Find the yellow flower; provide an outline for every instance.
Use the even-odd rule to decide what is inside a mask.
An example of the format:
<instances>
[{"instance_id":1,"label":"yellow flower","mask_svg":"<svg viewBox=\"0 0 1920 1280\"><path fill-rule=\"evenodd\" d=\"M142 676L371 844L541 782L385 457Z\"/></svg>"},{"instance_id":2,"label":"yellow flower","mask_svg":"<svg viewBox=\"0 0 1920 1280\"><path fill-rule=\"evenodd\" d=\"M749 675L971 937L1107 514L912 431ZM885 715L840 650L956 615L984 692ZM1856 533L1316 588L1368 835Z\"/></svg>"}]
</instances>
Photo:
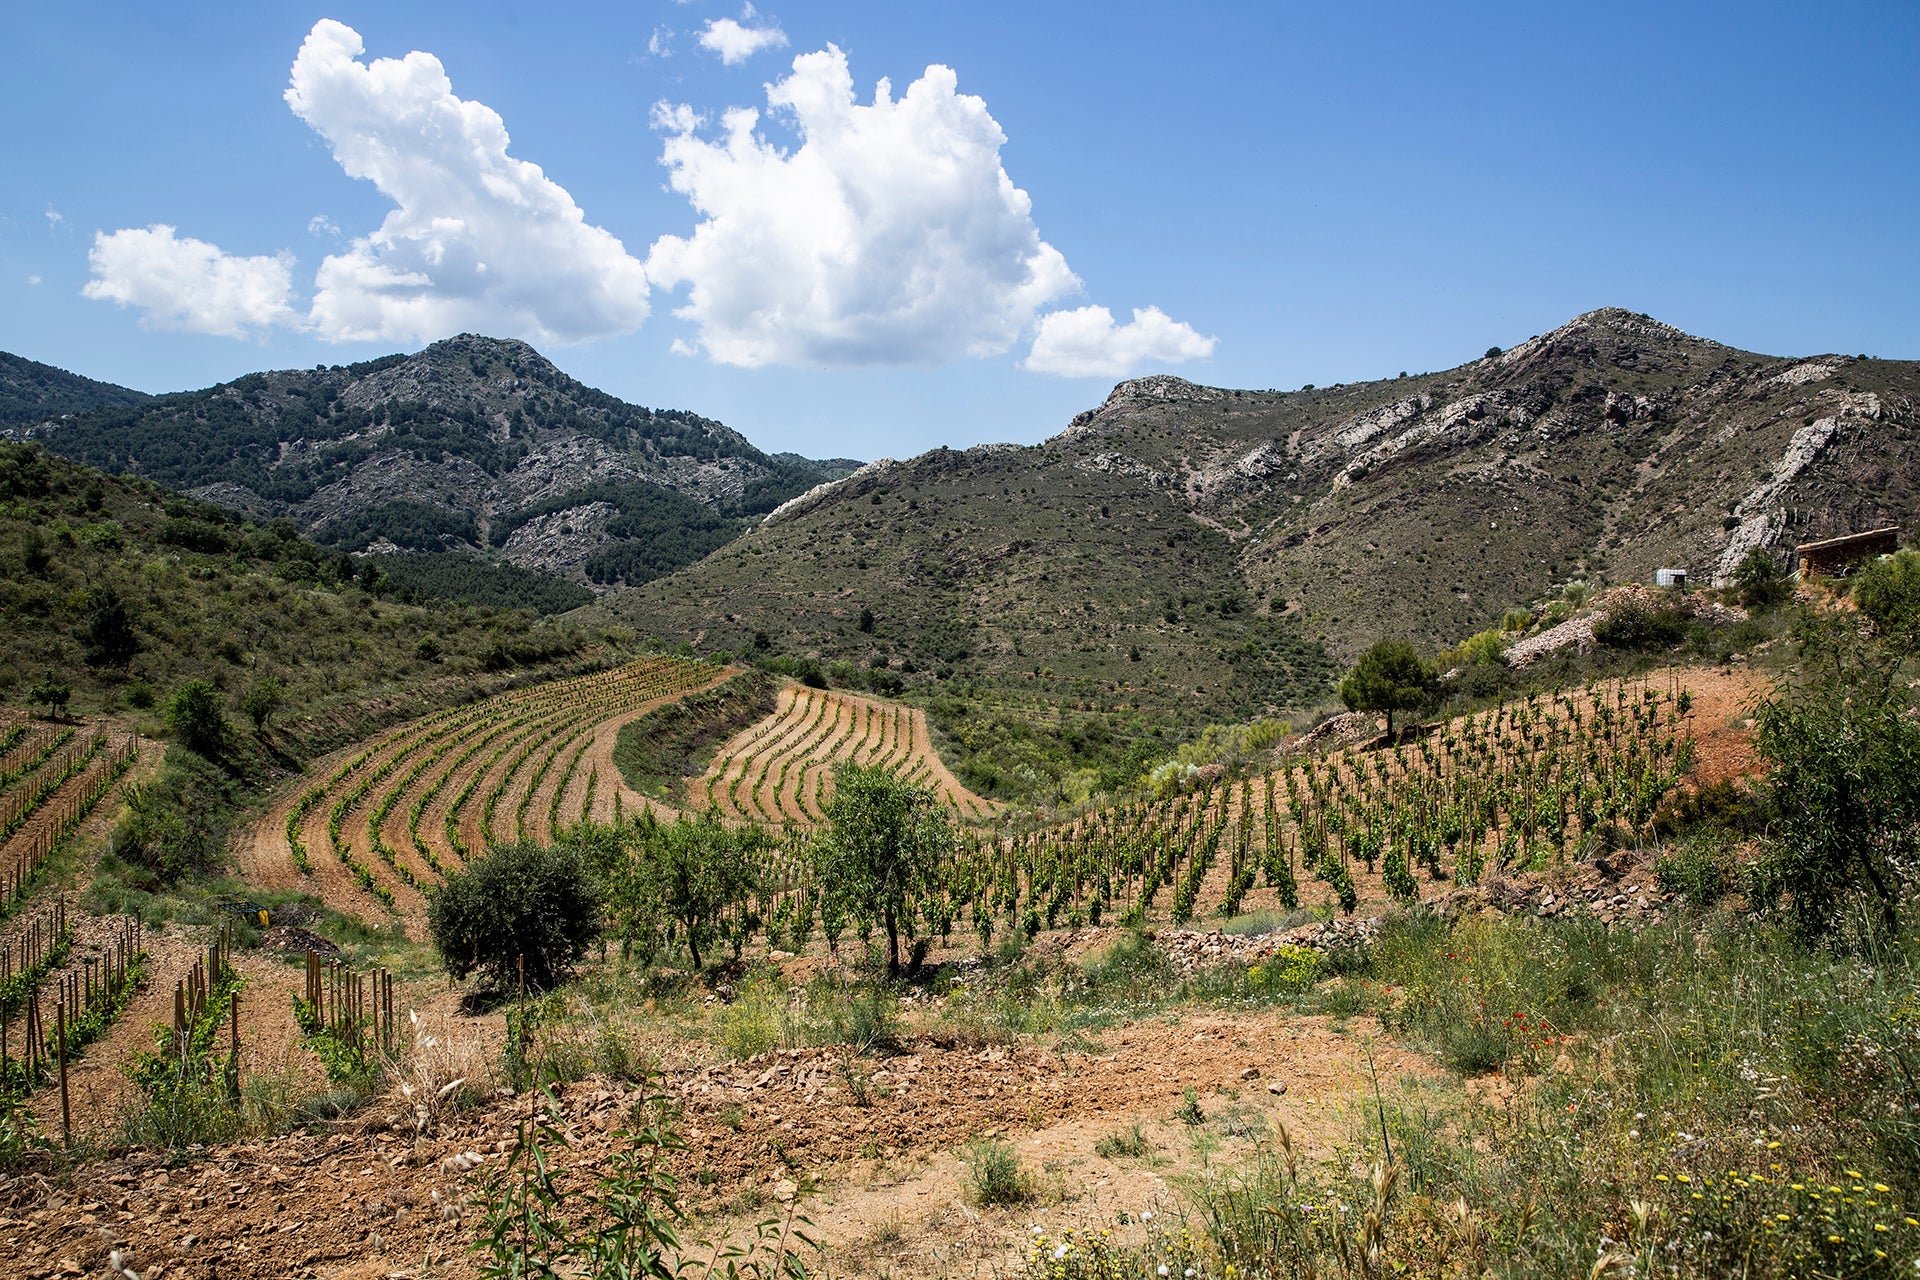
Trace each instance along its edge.
<instances>
[{"instance_id":1,"label":"yellow flower","mask_svg":"<svg viewBox=\"0 0 1920 1280\"><path fill-rule=\"evenodd\" d=\"M1877 1182L1872 1186L1875 1192L1884 1194L1890 1192L1891 1188L1887 1184Z\"/></svg>"},{"instance_id":2,"label":"yellow flower","mask_svg":"<svg viewBox=\"0 0 1920 1280\"><path fill-rule=\"evenodd\" d=\"M1839 1235L1829 1235L1827 1239L1829 1243L1833 1243L1837 1244L1843 1242L1843 1237Z\"/></svg>"}]
</instances>

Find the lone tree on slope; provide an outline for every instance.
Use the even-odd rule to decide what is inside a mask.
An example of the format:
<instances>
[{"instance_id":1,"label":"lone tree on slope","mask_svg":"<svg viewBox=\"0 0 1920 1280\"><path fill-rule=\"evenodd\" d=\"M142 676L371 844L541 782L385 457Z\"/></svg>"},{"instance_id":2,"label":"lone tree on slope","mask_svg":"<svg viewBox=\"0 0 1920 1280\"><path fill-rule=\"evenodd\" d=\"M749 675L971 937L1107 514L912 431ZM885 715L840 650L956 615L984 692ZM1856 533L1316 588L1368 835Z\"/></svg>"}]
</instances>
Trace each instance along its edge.
<instances>
[{"instance_id":1,"label":"lone tree on slope","mask_svg":"<svg viewBox=\"0 0 1920 1280\"><path fill-rule=\"evenodd\" d=\"M1417 711L1428 704L1435 690L1436 676L1430 666L1420 658L1409 641L1401 639L1382 639L1364 653L1354 669L1341 683L1340 696L1349 709L1359 711L1386 712L1388 738L1394 736L1394 715L1396 711Z\"/></svg>"},{"instance_id":2,"label":"lone tree on slope","mask_svg":"<svg viewBox=\"0 0 1920 1280\"><path fill-rule=\"evenodd\" d=\"M823 883L853 921L881 924L888 938L890 972L900 972L900 935L904 930L911 940L917 925L921 900L942 866L955 856L956 839L949 816L930 788L916 786L884 768L860 766L848 762L835 770L835 796L825 809L829 825L815 846Z\"/></svg>"}]
</instances>

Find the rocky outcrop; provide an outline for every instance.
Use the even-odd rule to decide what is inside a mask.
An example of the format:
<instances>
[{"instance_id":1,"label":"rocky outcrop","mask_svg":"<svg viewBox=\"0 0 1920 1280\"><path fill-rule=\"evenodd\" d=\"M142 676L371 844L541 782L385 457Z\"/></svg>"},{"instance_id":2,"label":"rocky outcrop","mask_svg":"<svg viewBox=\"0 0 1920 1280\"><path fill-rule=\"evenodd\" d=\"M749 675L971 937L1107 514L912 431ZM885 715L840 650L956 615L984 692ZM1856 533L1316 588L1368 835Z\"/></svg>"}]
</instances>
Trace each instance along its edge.
<instances>
[{"instance_id":1,"label":"rocky outcrop","mask_svg":"<svg viewBox=\"0 0 1920 1280\"><path fill-rule=\"evenodd\" d=\"M1871 393L1845 395L1836 413L1817 419L1795 431L1767 478L1742 497L1732 513L1738 521L1716 566L1714 585L1724 586L1739 563L1753 548L1771 545L1784 523L1778 511L1790 487L1822 454L1848 419L1877 420L1883 415L1881 401Z\"/></svg>"}]
</instances>

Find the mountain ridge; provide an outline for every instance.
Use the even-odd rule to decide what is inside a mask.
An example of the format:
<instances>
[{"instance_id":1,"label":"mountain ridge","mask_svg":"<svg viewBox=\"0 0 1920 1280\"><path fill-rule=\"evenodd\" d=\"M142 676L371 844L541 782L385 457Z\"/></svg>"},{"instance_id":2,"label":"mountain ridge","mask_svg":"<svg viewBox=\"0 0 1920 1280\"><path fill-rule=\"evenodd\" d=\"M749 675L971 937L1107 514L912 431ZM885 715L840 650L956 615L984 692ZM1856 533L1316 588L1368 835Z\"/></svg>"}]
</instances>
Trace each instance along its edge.
<instances>
[{"instance_id":1,"label":"mountain ridge","mask_svg":"<svg viewBox=\"0 0 1920 1280\"><path fill-rule=\"evenodd\" d=\"M775 651L897 673L930 698L949 684L1073 706L1186 708L1226 718L1276 713L1328 696L1282 677L1290 645L1317 644L1345 662L1379 635L1404 635L1434 649L1576 582L1650 580L1660 566L1714 578L1754 544L1774 549L1873 524L1910 523L1919 473L1920 363L1843 356L1777 357L1741 351L1621 308L1599 308L1517 345L1429 374L1290 391L1214 388L1164 374L1127 380L1042 443L934 450L907 460L883 460L787 501L746 538L651 584L605 596L590 612L669 639L738 650L764 637Z\"/></svg>"},{"instance_id":2,"label":"mountain ridge","mask_svg":"<svg viewBox=\"0 0 1920 1280\"><path fill-rule=\"evenodd\" d=\"M38 439L56 452L111 472L129 471L258 519L289 518L298 528L344 550L465 550L600 586L641 580L704 555L790 495L843 471L850 459L817 464L794 455L768 455L726 425L692 412L633 405L580 383L524 342L462 334L409 352L348 365L257 372L199 391L94 405L70 416L14 426L7 434Z\"/></svg>"}]
</instances>

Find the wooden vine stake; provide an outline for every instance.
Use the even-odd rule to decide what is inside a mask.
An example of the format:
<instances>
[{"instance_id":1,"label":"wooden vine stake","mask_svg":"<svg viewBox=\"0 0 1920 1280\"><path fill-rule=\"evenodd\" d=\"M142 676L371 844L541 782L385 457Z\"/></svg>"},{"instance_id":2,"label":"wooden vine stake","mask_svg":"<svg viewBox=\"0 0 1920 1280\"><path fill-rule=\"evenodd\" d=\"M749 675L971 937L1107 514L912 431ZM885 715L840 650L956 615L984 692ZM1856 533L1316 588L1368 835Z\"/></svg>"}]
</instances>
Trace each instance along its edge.
<instances>
[{"instance_id":1,"label":"wooden vine stake","mask_svg":"<svg viewBox=\"0 0 1920 1280\"><path fill-rule=\"evenodd\" d=\"M69 1096L66 1045L66 1006L63 1000L57 1011L59 1075L60 1079L62 1134L63 1145L71 1147Z\"/></svg>"}]
</instances>

